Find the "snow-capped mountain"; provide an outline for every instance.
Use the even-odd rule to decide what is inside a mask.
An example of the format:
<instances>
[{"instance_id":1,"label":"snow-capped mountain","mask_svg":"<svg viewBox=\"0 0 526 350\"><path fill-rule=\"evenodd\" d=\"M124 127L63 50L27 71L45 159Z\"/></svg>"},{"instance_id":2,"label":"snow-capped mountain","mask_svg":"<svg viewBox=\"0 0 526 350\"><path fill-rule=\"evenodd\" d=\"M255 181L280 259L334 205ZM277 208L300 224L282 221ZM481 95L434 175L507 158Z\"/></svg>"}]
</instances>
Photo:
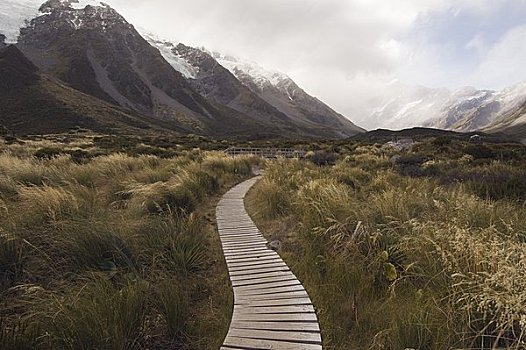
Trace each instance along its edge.
<instances>
[{"instance_id":1,"label":"snow-capped mountain","mask_svg":"<svg viewBox=\"0 0 526 350\"><path fill-rule=\"evenodd\" d=\"M270 104L299 123L314 123L326 127L333 128L340 131L340 137L347 137L364 131L364 129L358 127L342 115L338 113L318 99L310 95L298 86L290 77L280 72L266 69L256 63L215 52L211 53L220 64L229 70L245 85L252 91Z\"/></svg>"},{"instance_id":2,"label":"snow-capped mountain","mask_svg":"<svg viewBox=\"0 0 526 350\"><path fill-rule=\"evenodd\" d=\"M472 87L468 87L453 91L443 88L435 89L419 86L409 86L396 82L385 93L386 101L370 115L370 123L379 127L395 129L402 129L417 126L430 127L465 132L495 128L494 124L502 124L504 119L508 120L506 124L510 123L510 115L515 115L520 108L526 103L526 82L500 91L478 90ZM520 123L518 120L513 123Z\"/></svg>"},{"instance_id":3,"label":"snow-capped mountain","mask_svg":"<svg viewBox=\"0 0 526 350\"><path fill-rule=\"evenodd\" d=\"M192 132L210 135L249 135L262 138L283 136L318 137L336 138L354 135L361 130L320 102L307 95L290 80L279 79L274 82L282 91L286 91L289 102L299 97L292 109L298 110L314 100L318 105L300 114L285 113L249 88L206 51L148 37L148 41L122 16L106 3L90 0L49 0L37 8L33 0L21 0L28 5L20 9L18 0L2 0L6 14L15 13L17 18L32 18L30 22L19 21L18 26L22 25L16 46L43 72L59 79L75 89L107 102L165 123L165 127L185 132ZM14 38L16 25L0 23L0 33L7 32Z\"/></svg>"},{"instance_id":4,"label":"snow-capped mountain","mask_svg":"<svg viewBox=\"0 0 526 350\"><path fill-rule=\"evenodd\" d=\"M501 124L504 120L509 119L512 114L519 118L516 114L526 103L526 82L505 89L500 91L480 90L471 89L468 93L463 94L458 92L453 94L452 103L445 108L437 119L429 121L430 126L458 131L471 131L489 129L493 128L497 124ZM514 123L520 123L516 119Z\"/></svg>"},{"instance_id":5,"label":"snow-capped mountain","mask_svg":"<svg viewBox=\"0 0 526 350\"><path fill-rule=\"evenodd\" d=\"M449 90L445 89L433 89L417 85L413 86L404 85L399 82L394 82L384 91L385 101L381 103L378 108L374 109L369 117L368 124L375 128L402 129L417 126L422 126L432 119L440 117L441 111L447 107L451 102L451 94Z\"/></svg>"},{"instance_id":6,"label":"snow-capped mountain","mask_svg":"<svg viewBox=\"0 0 526 350\"><path fill-rule=\"evenodd\" d=\"M180 43L160 39L150 34L145 35L151 44L158 48L167 61L171 63L173 67L186 77L196 90L202 94L241 112L252 114L269 121L280 124L290 124L304 132L308 130L315 131L318 136L325 137L348 137L364 131L336 112L319 100L309 95L303 90L288 76L280 72L267 70L263 68L256 63L239 59L202 48L192 48Z\"/></svg>"},{"instance_id":7,"label":"snow-capped mountain","mask_svg":"<svg viewBox=\"0 0 526 350\"><path fill-rule=\"evenodd\" d=\"M261 128L259 122L238 114L223 106L213 104L194 90L184 77L165 60L158 50L150 45L125 18L107 4L89 4L82 8L79 3L68 0L49 0L41 6L39 16L33 19L27 27L21 29L18 46L40 69L60 79L76 89L106 101L165 122L171 127L182 131L212 134L240 132L240 128Z\"/></svg>"}]
</instances>

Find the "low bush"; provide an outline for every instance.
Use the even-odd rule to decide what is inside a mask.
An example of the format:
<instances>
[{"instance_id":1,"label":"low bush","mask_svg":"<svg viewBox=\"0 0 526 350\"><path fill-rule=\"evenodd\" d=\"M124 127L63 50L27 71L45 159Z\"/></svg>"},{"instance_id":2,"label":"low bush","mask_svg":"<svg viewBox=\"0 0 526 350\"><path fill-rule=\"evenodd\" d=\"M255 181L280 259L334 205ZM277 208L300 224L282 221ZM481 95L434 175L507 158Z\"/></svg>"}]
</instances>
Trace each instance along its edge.
<instances>
[{"instance_id":1,"label":"low bush","mask_svg":"<svg viewBox=\"0 0 526 350\"><path fill-rule=\"evenodd\" d=\"M306 158L316 165L321 166L334 165L338 157L338 154L336 153L324 151L322 150L323 151L318 151L308 154Z\"/></svg>"}]
</instances>

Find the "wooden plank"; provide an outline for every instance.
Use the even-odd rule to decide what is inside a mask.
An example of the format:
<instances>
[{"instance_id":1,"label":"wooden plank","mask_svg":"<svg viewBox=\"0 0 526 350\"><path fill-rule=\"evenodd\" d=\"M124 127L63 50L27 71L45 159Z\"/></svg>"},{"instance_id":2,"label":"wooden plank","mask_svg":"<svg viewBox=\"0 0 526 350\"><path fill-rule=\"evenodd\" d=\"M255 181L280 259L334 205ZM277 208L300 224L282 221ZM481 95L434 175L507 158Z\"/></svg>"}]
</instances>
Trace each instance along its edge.
<instances>
[{"instance_id":1,"label":"wooden plank","mask_svg":"<svg viewBox=\"0 0 526 350\"><path fill-rule=\"evenodd\" d=\"M257 276L264 275L269 273L286 272L290 271L290 270L287 265L277 265L279 266L268 267L260 269L255 269L236 271L229 271L231 277L253 276Z\"/></svg>"},{"instance_id":2,"label":"wooden plank","mask_svg":"<svg viewBox=\"0 0 526 350\"><path fill-rule=\"evenodd\" d=\"M287 285L292 282L296 282L299 283L293 274L289 276L278 276L262 278L258 278L254 279L238 281L234 280L231 281L233 288L253 287L259 289L274 283L281 285L279 286Z\"/></svg>"},{"instance_id":3,"label":"wooden plank","mask_svg":"<svg viewBox=\"0 0 526 350\"><path fill-rule=\"evenodd\" d=\"M280 341L295 342L313 344L321 344L321 337L320 333L316 332L292 332L282 331L264 330L242 329L233 328L228 332L228 337L235 337L256 339L275 340Z\"/></svg>"},{"instance_id":4,"label":"wooden plank","mask_svg":"<svg viewBox=\"0 0 526 350\"><path fill-rule=\"evenodd\" d=\"M264 322L247 321L243 322L235 322L231 323L230 328L237 329L253 329L264 330L287 331L297 331L316 332L320 332L319 326L317 322Z\"/></svg>"},{"instance_id":5,"label":"wooden plank","mask_svg":"<svg viewBox=\"0 0 526 350\"><path fill-rule=\"evenodd\" d=\"M262 244L263 242L268 243L268 242L261 233L257 232L248 232L246 233L238 233L234 234L226 235L219 234L222 244L223 244L233 243L231 244L242 243L238 241L241 241L245 239L256 239L261 240Z\"/></svg>"},{"instance_id":6,"label":"wooden plank","mask_svg":"<svg viewBox=\"0 0 526 350\"><path fill-rule=\"evenodd\" d=\"M273 254L269 253L271 254L261 254L257 256L239 256L235 258L228 257L226 258L227 264L244 263L249 263L265 261L271 260L276 261L281 261L281 259L277 254Z\"/></svg>"},{"instance_id":7,"label":"wooden plank","mask_svg":"<svg viewBox=\"0 0 526 350\"><path fill-rule=\"evenodd\" d=\"M280 271L276 272L272 272L264 274L255 275L235 276L231 276L232 282L237 286L244 284L258 284L267 283L273 281L279 281L292 279L297 280L295 276L292 272L288 271Z\"/></svg>"},{"instance_id":8,"label":"wooden plank","mask_svg":"<svg viewBox=\"0 0 526 350\"><path fill-rule=\"evenodd\" d=\"M232 317L232 323L245 322L317 322L317 317L315 313L307 313L285 314L255 314L241 313L237 314L235 313Z\"/></svg>"},{"instance_id":9,"label":"wooden plank","mask_svg":"<svg viewBox=\"0 0 526 350\"><path fill-rule=\"evenodd\" d=\"M223 251L225 255L228 255L240 253L252 253L256 254L267 251L273 251L270 249L265 245L258 245L260 246L238 247L223 247Z\"/></svg>"},{"instance_id":10,"label":"wooden plank","mask_svg":"<svg viewBox=\"0 0 526 350\"><path fill-rule=\"evenodd\" d=\"M235 305L251 307L279 306L283 306L306 305L311 305L310 297L309 299L308 296L301 298L283 299L279 299L259 301L235 301Z\"/></svg>"},{"instance_id":11,"label":"wooden plank","mask_svg":"<svg viewBox=\"0 0 526 350\"><path fill-rule=\"evenodd\" d=\"M233 230L229 231L219 230L220 237L231 238L242 236L252 235L256 235L263 236L259 230L255 229L249 229L245 230Z\"/></svg>"},{"instance_id":12,"label":"wooden plank","mask_svg":"<svg viewBox=\"0 0 526 350\"><path fill-rule=\"evenodd\" d=\"M239 246L248 243L258 243L262 245L267 245L268 242L260 235L253 234L255 235L245 235L237 237L229 238L231 237L221 237L222 244L224 248L233 247Z\"/></svg>"},{"instance_id":13,"label":"wooden plank","mask_svg":"<svg viewBox=\"0 0 526 350\"><path fill-rule=\"evenodd\" d=\"M227 262L234 262L239 260L248 259L252 259L267 258L269 257L279 259L279 256L274 252L270 250L266 250L268 251L263 251L257 254L253 254L240 252L240 253L227 256L225 256Z\"/></svg>"},{"instance_id":14,"label":"wooden plank","mask_svg":"<svg viewBox=\"0 0 526 350\"><path fill-rule=\"evenodd\" d=\"M232 349L255 350L320 350L322 349L321 345L315 344L302 344L280 341L252 339L243 338L231 336L227 336L223 345L224 346Z\"/></svg>"},{"instance_id":15,"label":"wooden plank","mask_svg":"<svg viewBox=\"0 0 526 350\"><path fill-rule=\"evenodd\" d=\"M239 272L243 273L252 271L257 272L255 271L273 268L279 268L286 267L288 270L288 266L282 261L278 261L280 262L273 263L273 262L266 264L248 265L244 265L240 267L232 267L228 270L231 274L235 274Z\"/></svg>"},{"instance_id":16,"label":"wooden plank","mask_svg":"<svg viewBox=\"0 0 526 350\"><path fill-rule=\"evenodd\" d=\"M248 268L261 267L265 265L274 264L283 262L280 258L276 258L264 259L258 258L260 259L248 259L247 261L231 262L227 262L228 269Z\"/></svg>"},{"instance_id":17,"label":"wooden plank","mask_svg":"<svg viewBox=\"0 0 526 350\"><path fill-rule=\"evenodd\" d=\"M258 295L265 296L263 295L282 293L305 291L304 287L298 282L298 284L277 287L264 290L259 289L235 288L234 292L236 296L238 295L241 297L245 296Z\"/></svg>"},{"instance_id":18,"label":"wooden plank","mask_svg":"<svg viewBox=\"0 0 526 350\"><path fill-rule=\"evenodd\" d=\"M281 306L270 306L254 307L242 305L234 305L234 313L243 314L285 314L308 313L315 313L314 309L312 305L303 305Z\"/></svg>"},{"instance_id":19,"label":"wooden plank","mask_svg":"<svg viewBox=\"0 0 526 350\"><path fill-rule=\"evenodd\" d=\"M292 299L299 298L307 298L309 297L306 291L296 291L294 292L280 293L260 295L251 295L247 296L237 295L235 298L235 304L241 304L247 302L252 302L270 300Z\"/></svg>"},{"instance_id":20,"label":"wooden plank","mask_svg":"<svg viewBox=\"0 0 526 350\"><path fill-rule=\"evenodd\" d=\"M223 248L224 250L227 249L244 248L249 247L258 247L262 246L266 247L268 245L264 242L252 242L250 243L225 243L223 244Z\"/></svg>"},{"instance_id":21,"label":"wooden plank","mask_svg":"<svg viewBox=\"0 0 526 350\"><path fill-rule=\"evenodd\" d=\"M260 247L256 247L234 248L230 248L224 247L223 251L225 256L225 257L232 256L237 256L243 254L250 254L259 256L260 255L264 253L270 252L274 252L272 250L265 246L261 246Z\"/></svg>"}]
</instances>

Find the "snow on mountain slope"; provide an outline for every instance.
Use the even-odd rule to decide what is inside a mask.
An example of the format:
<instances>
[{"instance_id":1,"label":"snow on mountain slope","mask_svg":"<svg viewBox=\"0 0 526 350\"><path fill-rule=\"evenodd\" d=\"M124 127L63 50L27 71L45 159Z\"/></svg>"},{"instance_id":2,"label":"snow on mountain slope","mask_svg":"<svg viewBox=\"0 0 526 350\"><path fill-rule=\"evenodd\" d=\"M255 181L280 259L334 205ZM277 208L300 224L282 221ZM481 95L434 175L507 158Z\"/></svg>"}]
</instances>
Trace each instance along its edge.
<instances>
[{"instance_id":1,"label":"snow on mountain slope","mask_svg":"<svg viewBox=\"0 0 526 350\"><path fill-rule=\"evenodd\" d=\"M7 38L6 43L12 43L16 42L19 34L20 28L25 26L25 21L29 21L37 15L39 11L38 10L43 1L44 0L0 0L0 33L6 35Z\"/></svg>"},{"instance_id":2,"label":"snow on mountain slope","mask_svg":"<svg viewBox=\"0 0 526 350\"><path fill-rule=\"evenodd\" d=\"M522 124L524 118L520 111L526 104L526 82L511 87L500 91L478 90L472 87L468 87L453 91L446 89L435 89L419 86L408 86L397 82L385 92L385 102L370 115L369 123L377 127L382 127L394 129L400 129L417 126L429 127L466 132L487 129L493 129Z\"/></svg>"},{"instance_id":3,"label":"snow on mountain slope","mask_svg":"<svg viewBox=\"0 0 526 350\"><path fill-rule=\"evenodd\" d=\"M7 35L6 43L16 43L19 35L20 29L26 26L29 21L42 13L38 12L40 8L46 0L0 0L0 34ZM102 2L94 0L57 0L57 4L66 4L75 10L84 9L86 6L101 7L107 6ZM77 29L81 27L81 23L75 20L71 22ZM49 13L49 9L43 9L44 13Z\"/></svg>"},{"instance_id":4,"label":"snow on mountain slope","mask_svg":"<svg viewBox=\"0 0 526 350\"><path fill-rule=\"evenodd\" d=\"M374 128L379 128L402 129L417 126L424 126L428 120L437 118L441 115L440 112L450 103L451 95L450 91L446 89L433 89L417 85L410 86L395 82L384 91L385 96L385 102L372 112L367 123Z\"/></svg>"},{"instance_id":5,"label":"snow on mountain slope","mask_svg":"<svg viewBox=\"0 0 526 350\"><path fill-rule=\"evenodd\" d=\"M273 70L266 69L254 62L220 54L216 52L209 52L220 64L229 70L244 84L263 99L276 108L290 117L301 123L313 123L340 130L340 137L347 137L364 131L362 128L358 127L345 117L334 110L318 99L310 95L297 85L290 77L283 73Z\"/></svg>"},{"instance_id":6,"label":"snow on mountain slope","mask_svg":"<svg viewBox=\"0 0 526 350\"><path fill-rule=\"evenodd\" d=\"M196 79L199 72L199 67L194 66L178 53L176 48L179 43L178 41L172 40L162 39L154 34L147 32L138 28L139 31L148 42L153 46L158 48L161 54L166 60L168 62L187 79Z\"/></svg>"},{"instance_id":7,"label":"snow on mountain slope","mask_svg":"<svg viewBox=\"0 0 526 350\"><path fill-rule=\"evenodd\" d=\"M269 85L276 86L283 81L290 80L288 76L280 72L266 69L262 67L257 63L255 62L220 54L221 53L213 52L210 54L223 66L228 69L239 78L240 73L243 73L252 77L253 81L259 88L263 89Z\"/></svg>"}]
</instances>

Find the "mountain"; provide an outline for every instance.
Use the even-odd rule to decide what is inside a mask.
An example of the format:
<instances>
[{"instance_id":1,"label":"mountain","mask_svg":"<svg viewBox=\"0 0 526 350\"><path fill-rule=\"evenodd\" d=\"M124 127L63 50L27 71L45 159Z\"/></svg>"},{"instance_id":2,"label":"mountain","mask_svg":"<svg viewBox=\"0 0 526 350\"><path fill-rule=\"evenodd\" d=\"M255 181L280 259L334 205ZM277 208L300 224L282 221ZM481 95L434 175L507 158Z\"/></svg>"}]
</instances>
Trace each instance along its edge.
<instances>
[{"instance_id":1,"label":"mountain","mask_svg":"<svg viewBox=\"0 0 526 350\"><path fill-rule=\"evenodd\" d=\"M336 132L339 137L348 137L365 131L354 124L348 119L334 110L318 99L310 95L303 90L289 77L282 73L265 69L260 66L256 63L225 55L216 52L212 54L217 61L223 66L232 72L240 81L256 94L300 125L303 125L308 128L317 127L328 132Z\"/></svg>"},{"instance_id":2,"label":"mountain","mask_svg":"<svg viewBox=\"0 0 526 350\"><path fill-rule=\"evenodd\" d=\"M233 75L206 52L199 49L193 48L180 43L176 45L170 43L154 41L150 38L150 42L156 46L166 46L171 47L171 56L180 58L180 61L186 69L182 69L181 74L185 75L190 85L204 97L216 103L224 105L237 111L251 116L262 122L274 124L276 128L301 133L302 131L290 121L288 117L266 102L254 94ZM181 64L173 64L176 70L181 69ZM175 60L169 58L169 62Z\"/></svg>"},{"instance_id":3,"label":"mountain","mask_svg":"<svg viewBox=\"0 0 526 350\"><path fill-rule=\"evenodd\" d=\"M59 80L77 90L134 113L148 117L153 122L162 121L168 129L220 137L225 136L241 136L257 138L282 137L312 137L335 138L350 136L361 130L339 115L334 119L335 112L328 109L306 114L304 120L296 115L287 114L251 90L207 52L179 44L177 48L168 48L161 45L154 47L129 23L116 11L108 5L94 0L49 0L39 7L38 15L20 29L17 46L42 72ZM36 10L30 6L37 0L4 0L1 5L2 15L12 12L15 18L9 23L0 23L0 32L8 32L12 42L14 24L23 22L22 17L29 18Z\"/></svg>"},{"instance_id":4,"label":"mountain","mask_svg":"<svg viewBox=\"0 0 526 350\"><path fill-rule=\"evenodd\" d=\"M524 114L526 110L526 83L522 83L500 91L484 90L468 87L453 91L446 89L435 89L418 86L408 86L398 83L393 87L396 94L390 97L378 108L371 114L370 118L373 123L393 129L402 129L413 126L419 126L464 132L469 132L481 130L489 132L504 132L510 134L521 134L515 130L526 122Z\"/></svg>"},{"instance_id":5,"label":"mountain","mask_svg":"<svg viewBox=\"0 0 526 350\"><path fill-rule=\"evenodd\" d=\"M40 134L66 132L73 129L83 128L101 132L120 133L133 132L139 132L143 133L149 130L161 130L166 127L161 123L153 124L143 116L120 108L96 98L82 93L66 85L57 79L42 73L32 62L27 59L17 47L11 45L0 49L0 113L0 125L18 134Z\"/></svg>"},{"instance_id":6,"label":"mountain","mask_svg":"<svg viewBox=\"0 0 526 350\"><path fill-rule=\"evenodd\" d=\"M18 46L39 68L65 82L75 89L103 100L171 124L181 128L210 134L214 133L214 127L238 123L236 115L213 105L192 89L184 77L170 66L155 48L151 47L145 39L124 18L108 5L76 7L72 1L64 0L49 0L40 7L41 14L32 20L28 26L21 29Z\"/></svg>"},{"instance_id":7,"label":"mountain","mask_svg":"<svg viewBox=\"0 0 526 350\"><path fill-rule=\"evenodd\" d=\"M174 43L147 35L149 42L158 48L165 58L177 70L184 75L192 86L205 97L241 112L281 127L296 129L297 134L307 136L312 135L331 138L348 137L363 131L347 119L334 111L320 101L308 95L289 78L283 74L277 72L274 80L266 79L266 87L261 76L248 75L248 70L242 71L229 63L233 62L225 60L225 56L211 52L203 48L193 48L180 43ZM259 72L264 72L263 68L258 68Z\"/></svg>"},{"instance_id":8,"label":"mountain","mask_svg":"<svg viewBox=\"0 0 526 350\"><path fill-rule=\"evenodd\" d=\"M442 115L442 111L451 103L452 95L450 91L446 89L433 89L417 85L405 85L398 82L394 82L384 91L385 99L370 115L368 123L375 128L380 127L394 129L403 129L415 126L422 126L432 119L438 118Z\"/></svg>"}]
</instances>

